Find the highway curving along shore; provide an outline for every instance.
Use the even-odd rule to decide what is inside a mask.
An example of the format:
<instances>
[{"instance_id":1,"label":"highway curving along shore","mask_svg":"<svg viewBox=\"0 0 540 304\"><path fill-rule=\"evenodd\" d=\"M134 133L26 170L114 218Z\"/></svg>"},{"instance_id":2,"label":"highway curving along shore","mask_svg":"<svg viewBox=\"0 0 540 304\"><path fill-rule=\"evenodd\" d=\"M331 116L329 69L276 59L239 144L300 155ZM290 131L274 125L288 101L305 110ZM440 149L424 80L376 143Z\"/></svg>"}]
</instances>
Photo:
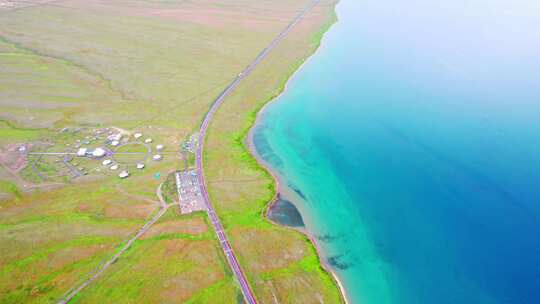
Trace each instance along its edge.
<instances>
[{"instance_id":1,"label":"highway curving along shore","mask_svg":"<svg viewBox=\"0 0 540 304\"><path fill-rule=\"evenodd\" d=\"M240 286L241 290L246 302L250 304L258 303L244 273L241 268L234 252L226 236L222 225L213 207L209 197L204 177L203 166L203 162L204 142L208 126L215 113L219 107L230 94L268 54L286 36L321 0L314 0L303 10L272 40L268 46L261 51L258 55L216 98L201 123L199 135L199 149L197 149L196 158L197 171L202 194L206 205L208 214L218 238L220 245L231 268Z\"/></svg>"}]
</instances>

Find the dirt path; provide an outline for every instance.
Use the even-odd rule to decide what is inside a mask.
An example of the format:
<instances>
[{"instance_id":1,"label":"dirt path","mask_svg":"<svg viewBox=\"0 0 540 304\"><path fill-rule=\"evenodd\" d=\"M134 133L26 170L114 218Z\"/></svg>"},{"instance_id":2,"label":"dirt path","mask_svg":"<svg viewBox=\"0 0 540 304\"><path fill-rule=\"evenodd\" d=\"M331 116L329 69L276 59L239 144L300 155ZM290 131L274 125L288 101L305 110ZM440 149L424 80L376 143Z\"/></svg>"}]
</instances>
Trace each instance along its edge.
<instances>
[{"instance_id":1,"label":"dirt path","mask_svg":"<svg viewBox=\"0 0 540 304\"><path fill-rule=\"evenodd\" d=\"M136 234L132 237L123 245L119 251L103 264L99 266L89 278L79 285L73 289L69 291L65 297L57 303L62 304L68 303L71 300L78 294L86 287L94 281L105 271L120 258L120 256L130 248L137 239L138 239L146 232L150 229L152 225L156 223L165 213L169 207L162 198L161 189L162 184L160 184L156 190L156 194L160 201L160 208L157 214L152 217L138 230Z\"/></svg>"}]
</instances>

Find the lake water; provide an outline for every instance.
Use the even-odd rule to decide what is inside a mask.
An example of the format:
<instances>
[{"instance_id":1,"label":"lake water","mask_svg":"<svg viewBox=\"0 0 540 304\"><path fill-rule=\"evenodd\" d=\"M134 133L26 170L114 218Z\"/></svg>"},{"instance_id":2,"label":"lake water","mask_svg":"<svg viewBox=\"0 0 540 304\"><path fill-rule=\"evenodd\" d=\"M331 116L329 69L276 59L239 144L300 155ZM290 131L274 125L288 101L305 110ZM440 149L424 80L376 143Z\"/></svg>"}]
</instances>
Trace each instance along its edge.
<instances>
[{"instance_id":1,"label":"lake water","mask_svg":"<svg viewBox=\"0 0 540 304\"><path fill-rule=\"evenodd\" d=\"M417 1L343 0L336 8L340 21L327 33L319 50L289 83L286 93L264 110L254 133L254 141L257 151L281 179L283 200L295 202L306 227L318 240L324 255L343 282L351 303L400 303L540 303L540 0Z\"/></svg>"}]
</instances>

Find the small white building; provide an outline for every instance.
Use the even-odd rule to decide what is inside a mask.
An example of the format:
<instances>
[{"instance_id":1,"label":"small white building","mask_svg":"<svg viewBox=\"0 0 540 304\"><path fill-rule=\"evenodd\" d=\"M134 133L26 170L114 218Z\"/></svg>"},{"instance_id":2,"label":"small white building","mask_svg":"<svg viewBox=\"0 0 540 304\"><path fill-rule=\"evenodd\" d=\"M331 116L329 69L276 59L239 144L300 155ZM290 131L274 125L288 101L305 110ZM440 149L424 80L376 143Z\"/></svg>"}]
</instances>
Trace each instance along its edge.
<instances>
[{"instance_id":1,"label":"small white building","mask_svg":"<svg viewBox=\"0 0 540 304\"><path fill-rule=\"evenodd\" d=\"M105 166L107 166L111 164L112 162L112 160L108 159L104 159L106 160L103 160L102 164Z\"/></svg>"},{"instance_id":2,"label":"small white building","mask_svg":"<svg viewBox=\"0 0 540 304\"><path fill-rule=\"evenodd\" d=\"M117 140L113 140L111 143L112 146L118 146L119 145L119 141Z\"/></svg>"},{"instance_id":3,"label":"small white building","mask_svg":"<svg viewBox=\"0 0 540 304\"><path fill-rule=\"evenodd\" d=\"M99 148L97 148L92 152L92 156L96 157L97 158L105 156L106 152L103 148L97 147Z\"/></svg>"},{"instance_id":4,"label":"small white building","mask_svg":"<svg viewBox=\"0 0 540 304\"><path fill-rule=\"evenodd\" d=\"M154 161L160 161L162 158L163 157L159 154L157 154L152 157Z\"/></svg>"},{"instance_id":5,"label":"small white building","mask_svg":"<svg viewBox=\"0 0 540 304\"><path fill-rule=\"evenodd\" d=\"M141 163L137 163L136 168L139 169L144 169L145 168L145 164Z\"/></svg>"},{"instance_id":6,"label":"small white building","mask_svg":"<svg viewBox=\"0 0 540 304\"><path fill-rule=\"evenodd\" d=\"M126 170L123 171L122 170L118 176L121 178L125 178L129 177L130 173L129 175L129 172Z\"/></svg>"},{"instance_id":7,"label":"small white building","mask_svg":"<svg viewBox=\"0 0 540 304\"><path fill-rule=\"evenodd\" d=\"M165 145L160 144L156 146L156 149L159 151L163 150L164 146Z\"/></svg>"},{"instance_id":8,"label":"small white building","mask_svg":"<svg viewBox=\"0 0 540 304\"><path fill-rule=\"evenodd\" d=\"M137 139L141 137L142 137L142 133L138 132L134 134L134 138Z\"/></svg>"},{"instance_id":9,"label":"small white building","mask_svg":"<svg viewBox=\"0 0 540 304\"><path fill-rule=\"evenodd\" d=\"M148 143L146 144L151 143L152 143L153 140L151 138L147 138L146 140L145 138L145 143Z\"/></svg>"},{"instance_id":10,"label":"small white building","mask_svg":"<svg viewBox=\"0 0 540 304\"><path fill-rule=\"evenodd\" d=\"M79 148L79 150L77 152L77 156L81 157L86 155L87 149L88 148Z\"/></svg>"},{"instance_id":11,"label":"small white building","mask_svg":"<svg viewBox=\"0 0 540 304\"><path fill-rule=\"evenodd\" d=\"M118 164L114 164L109 168L112 170L116 170L120 167L119 166Z\"/></svg>"}]
</instances>

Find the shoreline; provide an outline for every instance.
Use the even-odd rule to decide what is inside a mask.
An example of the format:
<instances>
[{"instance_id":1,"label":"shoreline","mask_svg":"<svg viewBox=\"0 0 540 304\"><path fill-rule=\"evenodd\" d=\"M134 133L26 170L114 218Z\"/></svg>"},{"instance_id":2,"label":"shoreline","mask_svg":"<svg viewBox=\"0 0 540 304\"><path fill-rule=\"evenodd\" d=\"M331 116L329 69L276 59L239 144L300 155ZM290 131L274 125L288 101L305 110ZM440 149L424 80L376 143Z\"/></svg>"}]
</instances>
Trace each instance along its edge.
<instances>
[{"instance_id":1,"label":"shoreline","mask_svg":"<svg viewBox=\"0 0 540 304\"><path fill-rule=\"evenodd\" d=\"M280 179L272 169L267 162L263 160L256 150L253 139L255 128L260 124L261 116L268 105L278 100L286 92L291 82L299 71L301 71L308 62L316 55L320 48L324 36L338 21L336 7L339 2L336 2L334 6L334 20L326 27L321 30L321 36L313 53L304 58L302 63L289 75L283 86L280 90L279 94L268 100L261 108L256 111L256 117L249 129L245 142L247 149L250 154L256 161L258 165L272 177L274 188L274 193L272 198L261 212L261 216L267 221L275 225L298 232L305 236L316 252L320 265L325 272L327 272L332 280L337 286L343 303L349 304L346 291L340 278L327 262L322 258L321 249L313 235L304 227L292 227L283 225L270 219L268 216L269 211L277 201L278 196L282 187Z\"/></svg>"},{"instance_id":2,"label":"shoreline","mask_svg":"<svg viewBox=\"0 0 540 304\"><path fill-rule=\"evenodd\" d=\"M264 209L262 210L261 215L266 221L283 228L298 232L305 236L316 252L320 266L322 267L324 271L328 273L338 288L342 303L349 304L347 294L342 282L339 277L327 262L322 258L321 249L317 242L315 237L304 227L295 227L287 226L272 220L268 216L269 211L277 201L281 186L280 178L271 170L269 165L264 161L256 151L253 141L253 131L259 120L259 114L258 114L255 122L250 129L247 139L248 150L252 156L256 159L258 165L269 174L272 178L275 188L274 194L271 200L266 205ZM268 104L278 98L281 94L276 98L266 104ZM258 113L262 113L262 109L261 109Z\"/></svg>"},{"instance_id":3,"label":"shoreline","mask_svg":"<svg viewBox=\"0 0 540 304\"><path fill-rule=\"evenodd\" d=\"M272 171L264 160L263 161L256 152L252 141L250 139L250 153L253 153L259 165L263 167L272 177L276 186L276 190L272 199L268 203L262 213L263 218L275 225L298 232L304 235L311 244L315 250L317 255L320 266L328 273L338 288L340 293L342 302L346 304L349 304L346 292L342 282L339 277L327 262L323 258L321 252L322 251L315 237L304 227L295 227L287 226L272 220L268 217L268 213L277 201L281 184L279 177Z\"/></svg>"}]
</instances>

